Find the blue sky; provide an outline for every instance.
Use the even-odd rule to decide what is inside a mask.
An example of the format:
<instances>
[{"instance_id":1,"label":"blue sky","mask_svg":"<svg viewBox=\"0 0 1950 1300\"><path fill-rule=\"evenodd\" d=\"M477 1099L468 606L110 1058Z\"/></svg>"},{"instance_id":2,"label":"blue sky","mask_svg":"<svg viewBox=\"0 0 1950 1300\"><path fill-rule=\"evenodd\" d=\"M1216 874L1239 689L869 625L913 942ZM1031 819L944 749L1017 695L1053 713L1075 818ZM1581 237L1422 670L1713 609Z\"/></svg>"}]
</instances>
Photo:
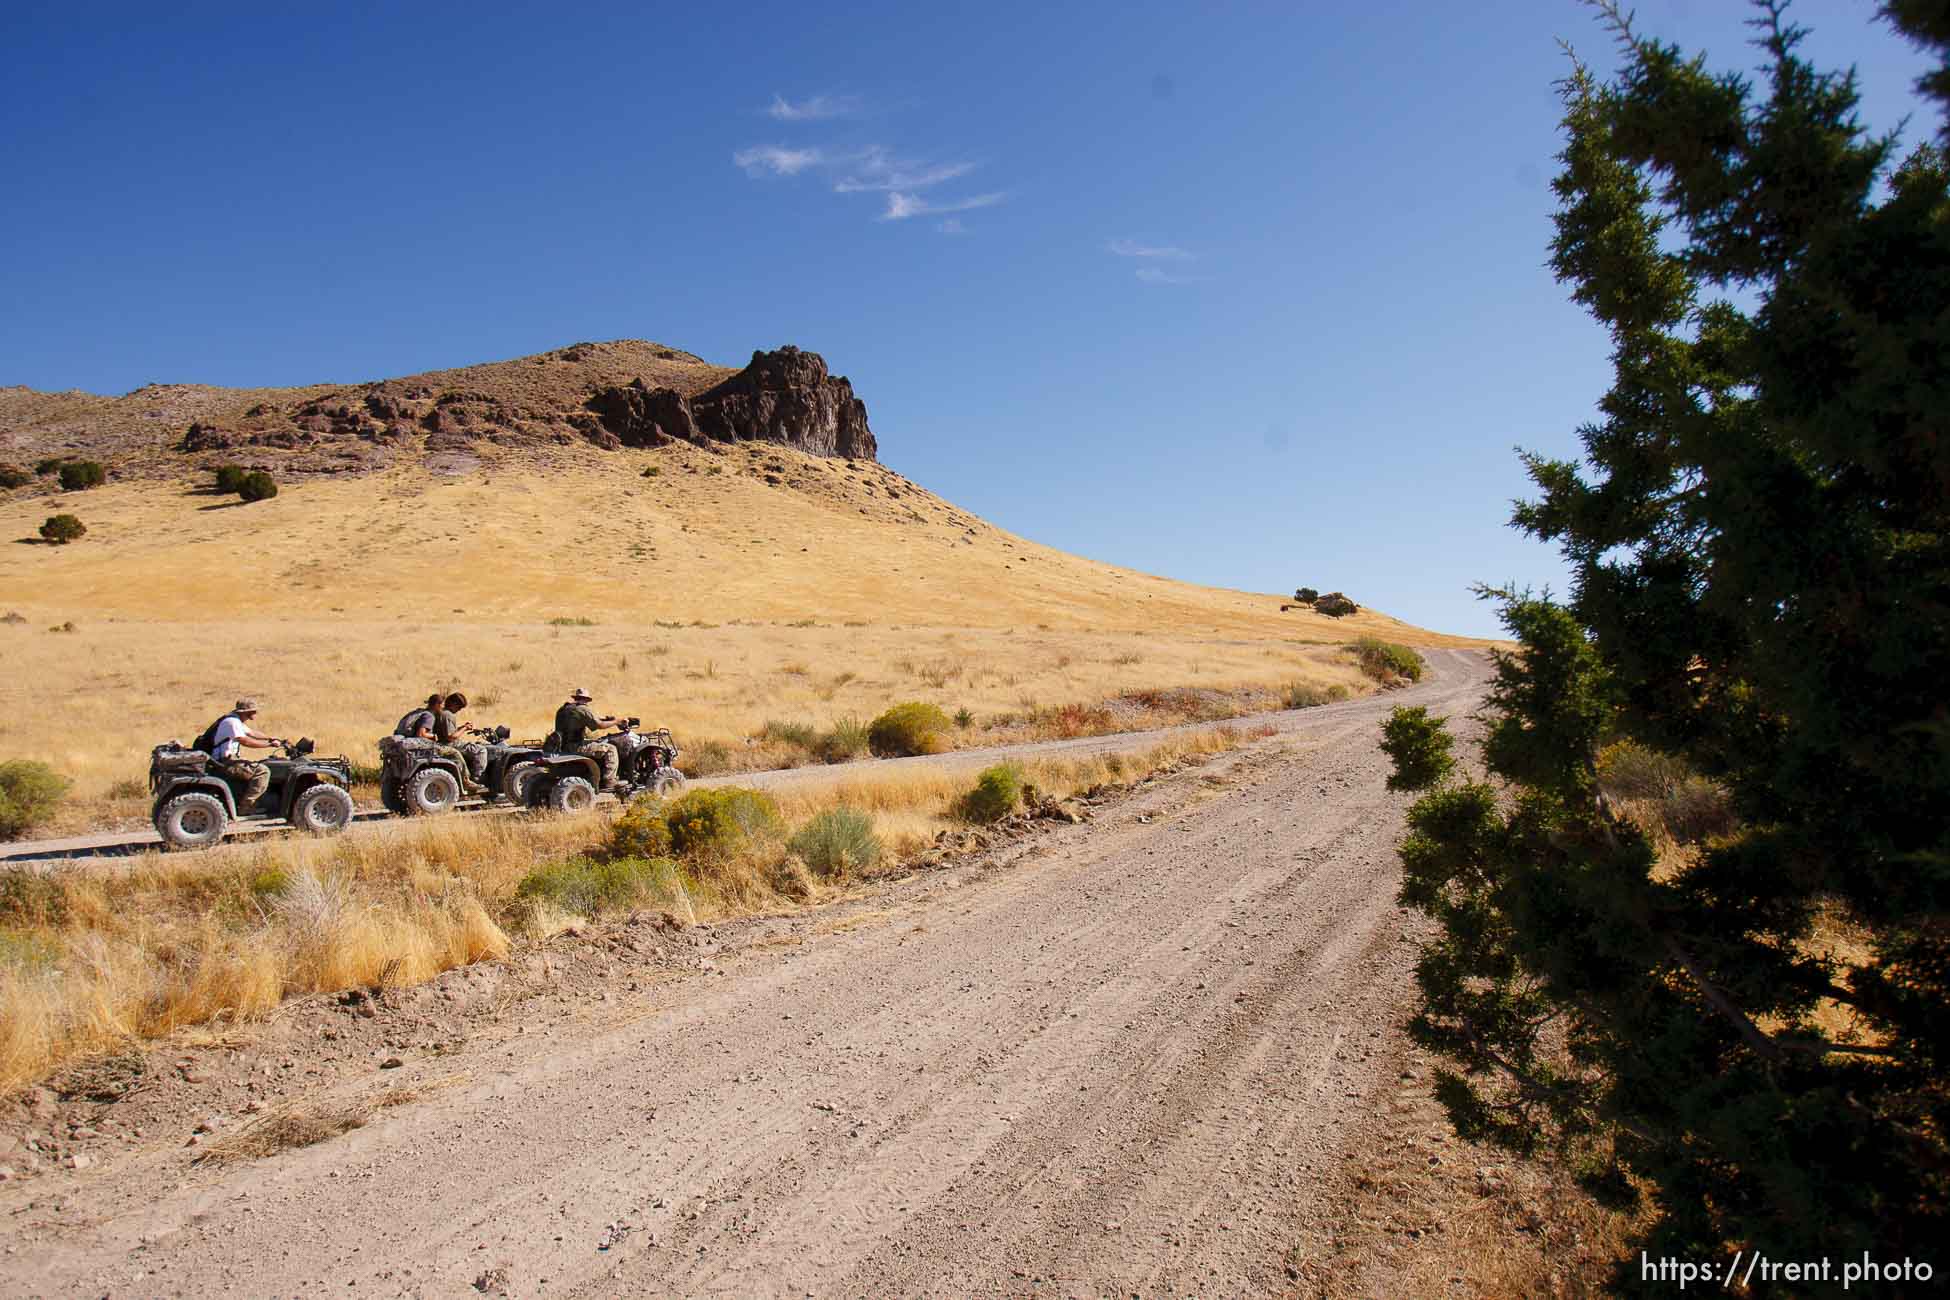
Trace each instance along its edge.
<instances>
[{"instance_id":1,"label":"blue sky","mask_svg":"<svg viewBox=\"0 0 1950 1300\"><path fill-rule=\"evenodd\" d=\"M1189 580L1272 591L1313 584L1446 631L1491 632L1494 614L1466 592L1474 580L1563 585L1555 555L1507 529L1508 500L1527 492L1513 446L1567 455L1608 378L1605 341L1546 270L1562 36L1602 68L1612 50L1587 9L1566 0L1484 6L1376 1L1359 5L636 6L352 5L318 7L10 5L0 18L11 73L0 85L0 382L116 393L155 379L245 385L359 380L532 353L584 339L650 337L728 364L788 341L821 352L865 397L888 464L997 523L1063 549ZM1919 57L1872 21L1869 3L1803 2L1817 58L1859 66L1871 125L1912 114ZM1732 0L1645 0L1641 26L1742 68L1757 63Z\"/></svg>"}]
</instances>

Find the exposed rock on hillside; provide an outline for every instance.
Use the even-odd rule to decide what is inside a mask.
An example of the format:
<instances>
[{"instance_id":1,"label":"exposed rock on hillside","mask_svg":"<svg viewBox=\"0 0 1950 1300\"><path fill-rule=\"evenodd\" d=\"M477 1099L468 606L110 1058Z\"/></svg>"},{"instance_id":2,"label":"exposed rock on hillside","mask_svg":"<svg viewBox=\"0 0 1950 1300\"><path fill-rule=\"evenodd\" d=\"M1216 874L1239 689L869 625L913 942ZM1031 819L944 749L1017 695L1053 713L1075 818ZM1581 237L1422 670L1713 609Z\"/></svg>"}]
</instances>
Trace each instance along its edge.
<instances>
[{"instance_id":1,"label":"exposed rock on hillside","mask_svg":"<svg viewBox=\"0 0 1950 1300\"><path fill-rule=\"evenodd\" d=\"M755 352L748 367L720 384L688 398L673 388L649 386L642 378L601 390L587 403L601 430L627 446L658 446L670 441L705 442L766 441L791 446L815 456L874 460L878 445L869 427L866 410L845 377L830 375L822 357L789 345L773 352Z\"/></svg>"},{"instance_id":2,"label":"exposed rock on hillside","mask_svg":"<svg viewBox=\"0 0 1950 1300\"><path fill-rule=\"evenodd\" d=\"M402 461L437 468L459 456L555 465L581 447L657 446L672 439L705 446L742 441L774 442L820 456L877 459L864 405L844 377L831 376L820 356L791 347L756 354L742 371L712 365L689 353L641 340L581 343L530 357L357 384L249 390L153 383L120 397L0 388L0 460L33 463L54 455L102 460L119 477L175 477L191 467L237 464L281 474L357 473Z\"/></svg>"}]
</instances>

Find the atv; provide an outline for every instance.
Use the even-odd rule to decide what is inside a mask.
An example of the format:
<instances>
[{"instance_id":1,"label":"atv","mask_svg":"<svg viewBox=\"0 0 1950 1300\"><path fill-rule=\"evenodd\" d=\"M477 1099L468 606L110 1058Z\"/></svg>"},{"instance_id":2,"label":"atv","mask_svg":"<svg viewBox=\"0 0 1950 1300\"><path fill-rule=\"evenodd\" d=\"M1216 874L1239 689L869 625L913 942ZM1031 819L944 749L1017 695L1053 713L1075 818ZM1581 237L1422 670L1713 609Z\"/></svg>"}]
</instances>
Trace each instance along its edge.
<instances>
[{"instance_id":1,"label":"atv","mask_svg":"<svg viewBox=\"0 0 1950 1300\"><path fill-rule=\"evenodd\" d=\"M466 775L462 765L435 751L434 742L390 735L381 739L378 746L383 762L381 782L381 802L391 812L410 815L434 815L452 810L463 801ZM481 783L486 786L485 802L491 802L505 790L508 771L516 763L543 756L538 746L509 743L510 729L504 725L477 734L487 750Z\"/></svg>"},{"instance_id":2,"label":"atv","mask_svg":"<svg viewBox=\"0 0 1950 1300\"><path fill-rule=\"evenodd\" d=\"M239 796L247 784L213 769L211 755L172 741L153 749L148 784L154 798L152 821L168 848L204 848L221 840L232 822L245 817L278 818L298 829L321 835L342 832L353 818L349 762L345 757L315 759L313 740L306 738L283 744L281 755L263 760L270 777L266 792L253 807L238 807Z\"/></svg>"},{"instance_id":3,"label":"atv","mask_svg":"<svg viewBox=\"0 0 1950 1300\"><path fill-rule=\"evenodd\" d=\"M548 807L559 812L578 812L593 806L599 789L601 769L597 760L578 753L561 752L560 737L552 732L540 753L509 766L502 790L517 807ZM639 734L640 718L622 719L616 732L593 738L612 745L619 751L618 797L626 800L642 792L665 796L682 789L687 779L673 765L679 751L667 728Z\"/></svg>"}]
</instances>

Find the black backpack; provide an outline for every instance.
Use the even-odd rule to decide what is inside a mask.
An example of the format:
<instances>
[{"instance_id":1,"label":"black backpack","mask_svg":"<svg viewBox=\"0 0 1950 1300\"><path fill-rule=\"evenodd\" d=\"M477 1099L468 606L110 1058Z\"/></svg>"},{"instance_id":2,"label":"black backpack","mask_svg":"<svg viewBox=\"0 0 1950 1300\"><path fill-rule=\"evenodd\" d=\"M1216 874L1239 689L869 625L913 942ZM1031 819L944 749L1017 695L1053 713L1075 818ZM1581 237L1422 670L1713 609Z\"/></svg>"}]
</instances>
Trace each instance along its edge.
<instances>
[{"instance_id":1,"label":"black backpack","mask_svg":"<svg viewBox=\"0 0 1950 1300\"><path fill-rule=\"evenodd\" d=\"M213 757L216 745L216 732L224 721L237 716L233 711L223 715L215 721L196 738L191 747Z\"/></svg>"},{"instance_id":2,"label":"black backpack","mask_svg":"<svg viewBox=\"0 0 1950 1300\"><path fill-rule=\"evenodd\" d=\"M422 707L414 709L403 715L396 727L394 734L401 737L413 738L418 736L422 726L431 731L435 725L435 720L431 710Z\"/></svg>"}]
</instances>

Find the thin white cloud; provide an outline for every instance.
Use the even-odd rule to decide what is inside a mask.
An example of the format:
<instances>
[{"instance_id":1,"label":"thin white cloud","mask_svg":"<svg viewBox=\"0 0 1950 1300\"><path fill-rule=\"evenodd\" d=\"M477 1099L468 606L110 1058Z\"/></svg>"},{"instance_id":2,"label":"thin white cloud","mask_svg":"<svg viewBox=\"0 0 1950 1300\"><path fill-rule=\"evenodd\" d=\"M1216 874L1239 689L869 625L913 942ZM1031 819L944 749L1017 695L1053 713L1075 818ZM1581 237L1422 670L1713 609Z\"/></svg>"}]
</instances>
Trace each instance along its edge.
<instances>
[{"instance_id":1,"label":"thin white cloud","mask_svg":"<svg viewBox=\"0 0 1950 1300\"><path fill-rule=\"evenodd\" d=\"M1165 245L1148 245L1132 239L1120 238L1111 241L1107 246L1107 251L1121 257L1175 260L1188 260L1196 255L1182 248Z\"/></svg>"},{"instance_id":2,"label":"thin white cloud","mask_svg":"<svg viewBox=\"0 0 1950 1300\"><path fill-rule=\"evenodd\" d=\"M1208 277L1174 275L1152 267L1143 267L1136 270L1135 275L1139 281L1148 284L1171 285L1181 285L1201 282Z\"/></svg>"},{"instance_id":3,"label":"thin white cloud","mask_svg":"<svg viewBox=\"0 0 1950 1300\"><path fill-rule=\"evenodd\" d=\"M975 168L975 163L959 162L932 164L895 159L883 147L873 146L854 158L850 172L835 183L834 190L839 193L901 191L908 192L933 186L966 174Z\"/></svg>"},{"instance_id":4,"label":"thin white cloud","mask_svg":"<svg viewBox=\"0 0 1950 1300\"><path fill-rule=\"evenodd\" d=\"M914 216L952 213L988 207L1002 202L1007 195L1000 192L979 195L964 199L933 203L916 196L896 191L889 193L887 207L880 219L884 221L903 220Z\"/></svg>"},{"instance_id":5,"label":"thin white cloud","mask_svg":"<svg viewBox=\"0 0 1950 1300\"><path fill-rule=\"evenodd\" d=\"M768 172L780 176L791 176L825 161L823 154L817 148L793 149L775 145L767 145L740 150L733 155L733 162L754 177L762 176Z\"/></svg>"},{"instance_id":6,"label":"thin white cloud","mask_svg":"<svg viewBox=\"0 0 1950 1300\"><path fill-rule=\"evenodd\" d=\"M771 105L766 109L767 115L778 121L791 122L825 120L853 115L859 112L862 103L858 96L820 94L795 103L775 93Z\"/></svg>"}]
</instances>

